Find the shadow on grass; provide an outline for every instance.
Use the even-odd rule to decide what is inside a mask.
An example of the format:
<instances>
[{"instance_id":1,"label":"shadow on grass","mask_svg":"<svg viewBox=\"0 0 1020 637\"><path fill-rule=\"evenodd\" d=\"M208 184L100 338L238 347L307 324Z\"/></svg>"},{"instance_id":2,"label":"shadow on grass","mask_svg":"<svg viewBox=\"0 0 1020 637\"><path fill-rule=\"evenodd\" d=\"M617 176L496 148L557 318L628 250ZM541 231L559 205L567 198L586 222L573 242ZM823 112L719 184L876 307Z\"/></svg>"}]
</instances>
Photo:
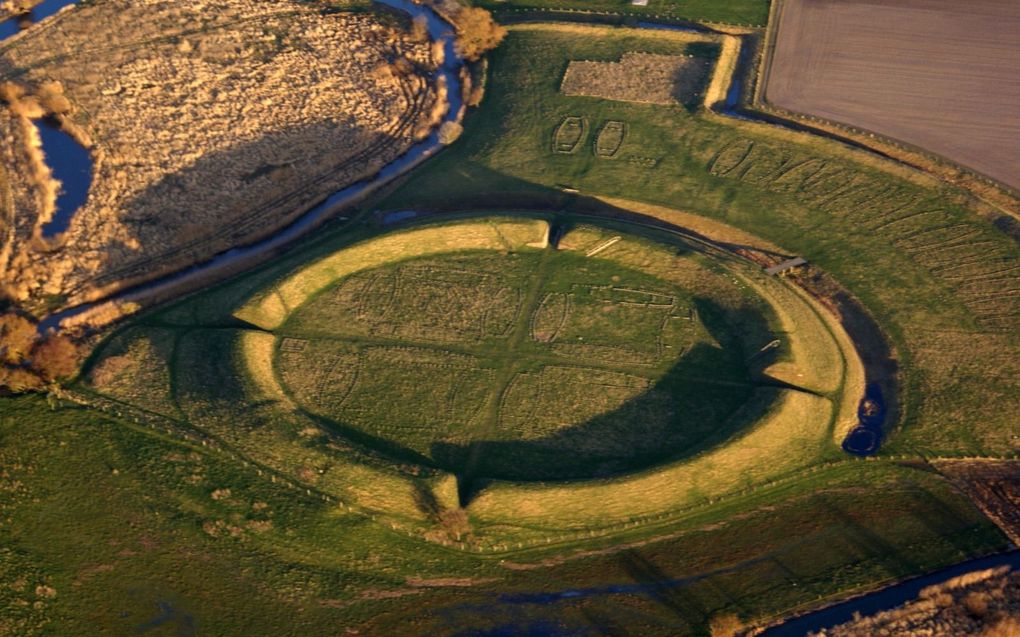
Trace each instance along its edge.
<instances>
[{"instance_id":1,"label":"shadow on grass","mask_svg":"<svg viewBox=\"0 0 1020 637\"><path fill-rule=\"evenodd\" d=\"M527 440L479 440L469 444L438 442L433 445L430 455L438 465L458 475L461 501L465 505L492 479L535 481L580 480L612 476L635 471L657 463L685 459L721 443L754 423L772 404L771 399L757 409L734 416L754 393L753 370L742 369L732 382L712 379L719 369L738 369L745 365L741 345L733 334L733 317L727 317L728 330L719 327L726 311L705 299L697 299L699 314L712 318L705 321L722 347L699 343L686 352L666 374L639 395L613 410L579 424L558 430L554 434ZM764 317L742 312L740 318L741 331L767 331ZM771 363L768 356L753 360L754 367L760 369Z\"/></svg>"},{"instance_id":2,"label":"shadow on grass","mask_svg":"<svg viewBox=\"0 0 1020 637\"><path fill-rule=\"evenodd\" d=\"M740 255L761 255L785 260L793 255L732 241L716 241L703 234L659 218L618 207L595 197L553 188L544 188L518 200L511 200L503 207L490 199L487 206L484 197L471 195L463 196L453 195L439 206L431 202L423 208L427 215L460 215L469 210L472 215L490 214L494 209L557 213L552 239L557 242L580 216L627 223L677 234L727 252ZM876 454L892 426L899 422L901 411L899 389L899 363L888 338L866 307L838 283L824 272L813 270L808 275L796 278L796 284L831 310L854 345L863 365L866 386L876 388L883 401L883 424L878 427L875 444L864 455ZM471 170L488 174L488 179L504 180L511 179L498 172L472 165ZM535 184L517 180L534 190ZM1007 225L1014 229L1016 224L1005 222L999 225Z\"/></svg>"},{"instance_id":3,"label":"shadow on grass","mask_svg":"<svg viewBox=\"0 0 1020 637\"><path fill-rule=\"evenodd\" d=\"M457 475L461 504L467 504L491 480L536 481L584 480L630 473L660 463L686 459L722 443L753 424L770 408L780 393L755 391L757 387L775 385L761 374L777 354L774 350L757 356L757 346L772 339L768 317L750 306L722 307L707 298L692 299L701 323L711 333L713 343L699 342L677 359L671 368L627 400L586 421L572 423L570 417L542 412L542 434L531 439L501 439L507 432L497 428L497 436L480 433L475 441L459 444L438 440L429 449L411 448L397 439L384 437L337 417L312 413L313 404L301 411L320 425L329 438L343 438L373 455L404 463L446 470ZM196 374L198 368L220 361L203 375L217 382L188 382L188 399L196 404L234 403L230 410L239 417L238 428L254 428L275 410L271 400L253 402L245 399L243 363L236 357L234 339L225 336L234 330L199 330L202 346L190 348L192 360L177 361L175 376ZM552 391L582 398L600 390L586 375L564 377L571 387L553 386ZM570 406L554 393L545 410ZM538 400L538 385L529 396L526 400ZM418 495L422 509L434 508ZM527 432L530 423L527 416L520 426Z\"/></svg>"}]
</instances>

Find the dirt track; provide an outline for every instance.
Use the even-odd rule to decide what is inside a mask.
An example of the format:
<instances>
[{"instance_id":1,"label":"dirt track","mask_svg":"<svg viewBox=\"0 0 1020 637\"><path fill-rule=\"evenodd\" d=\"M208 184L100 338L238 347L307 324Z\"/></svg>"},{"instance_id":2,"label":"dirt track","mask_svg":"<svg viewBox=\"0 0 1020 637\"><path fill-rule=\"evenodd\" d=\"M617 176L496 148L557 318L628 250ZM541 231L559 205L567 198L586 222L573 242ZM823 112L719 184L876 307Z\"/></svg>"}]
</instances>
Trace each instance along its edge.
<instances>
[{"instance_id":1,"label":"dirt track","mask_svg":"<svg viewBox=\"0 0 1020 637\"><path fill-rule=\"evenodd\" d=\"M1012 0L800 0L785 0L780 17L775 50L765 97L773 105L859 127L930 150L1020 190L1020 37L1020 4Z\"/></svg>"}]
</instances>

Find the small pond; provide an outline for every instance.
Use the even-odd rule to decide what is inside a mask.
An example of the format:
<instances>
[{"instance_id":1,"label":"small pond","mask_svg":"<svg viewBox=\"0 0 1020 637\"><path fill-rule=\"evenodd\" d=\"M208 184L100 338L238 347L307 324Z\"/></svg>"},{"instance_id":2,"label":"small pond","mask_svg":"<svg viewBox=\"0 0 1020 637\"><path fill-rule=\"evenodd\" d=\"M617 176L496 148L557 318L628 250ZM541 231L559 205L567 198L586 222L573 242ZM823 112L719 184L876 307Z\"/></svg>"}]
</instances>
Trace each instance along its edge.
<instances>
[{"instance_id":1,"label":"small pond","mask_svg":"<svg viewBox=\"0 0 1020 637\"><path fill-rule=\"evenodd\" d=\"M89 152L72 137L61 129L56 121L49 119L36 121L47 163L56 179L62 184L56 203L56 209L51 220L42 227L43 238L51 238L66 231L75 212L85 203L92 180L92 162Z\"/></svg>"}]
</instances>

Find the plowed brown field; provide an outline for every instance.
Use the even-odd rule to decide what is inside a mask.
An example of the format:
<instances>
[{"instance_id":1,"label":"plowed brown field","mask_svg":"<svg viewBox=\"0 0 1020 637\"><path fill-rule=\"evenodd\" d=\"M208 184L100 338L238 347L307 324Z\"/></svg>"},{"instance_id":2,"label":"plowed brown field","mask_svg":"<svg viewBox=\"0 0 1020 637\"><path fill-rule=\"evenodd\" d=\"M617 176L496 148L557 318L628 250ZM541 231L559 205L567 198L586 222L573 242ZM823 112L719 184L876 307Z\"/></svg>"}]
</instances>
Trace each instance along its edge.
<instances>
[{"instance_id":1,"label":"plowed brown field","mask_svg":"<svg viewBox=\"0 0 1020 637\"><path fill-rule=\"evenodd\" d=\"M1006 0L785 0L781 8L775 50L766 91L766 100L776 106L858 127L927 149L1013 187L1020 188L1020 1Z\"/></svg>"}]
</instances>

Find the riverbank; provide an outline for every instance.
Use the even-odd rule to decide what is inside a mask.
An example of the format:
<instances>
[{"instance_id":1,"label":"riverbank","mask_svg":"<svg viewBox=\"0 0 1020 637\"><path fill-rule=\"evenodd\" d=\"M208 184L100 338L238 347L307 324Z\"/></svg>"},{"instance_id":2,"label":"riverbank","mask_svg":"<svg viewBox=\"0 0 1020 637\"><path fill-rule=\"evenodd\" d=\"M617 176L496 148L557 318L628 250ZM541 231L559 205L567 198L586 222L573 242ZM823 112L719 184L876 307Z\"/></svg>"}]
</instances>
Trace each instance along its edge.
<instances>
[{"instance_id":1,"label":"riverbank","mask_svg":"<svg viewBox=\"0 0 1020 637\"><path fill-rule=\"evenodd\" d=\"M786 621L770 628L748 633L761 637L800 637L811 634L833 637L868 637L881 634L898 635L929 635L933 637L954 637L958 635L973 635L992 628L1020 611L1020 573L1015 572L1020 566L1020 550L971 560L936 572L903 581L879 590Z\"/></svg>"}]
</instances>

